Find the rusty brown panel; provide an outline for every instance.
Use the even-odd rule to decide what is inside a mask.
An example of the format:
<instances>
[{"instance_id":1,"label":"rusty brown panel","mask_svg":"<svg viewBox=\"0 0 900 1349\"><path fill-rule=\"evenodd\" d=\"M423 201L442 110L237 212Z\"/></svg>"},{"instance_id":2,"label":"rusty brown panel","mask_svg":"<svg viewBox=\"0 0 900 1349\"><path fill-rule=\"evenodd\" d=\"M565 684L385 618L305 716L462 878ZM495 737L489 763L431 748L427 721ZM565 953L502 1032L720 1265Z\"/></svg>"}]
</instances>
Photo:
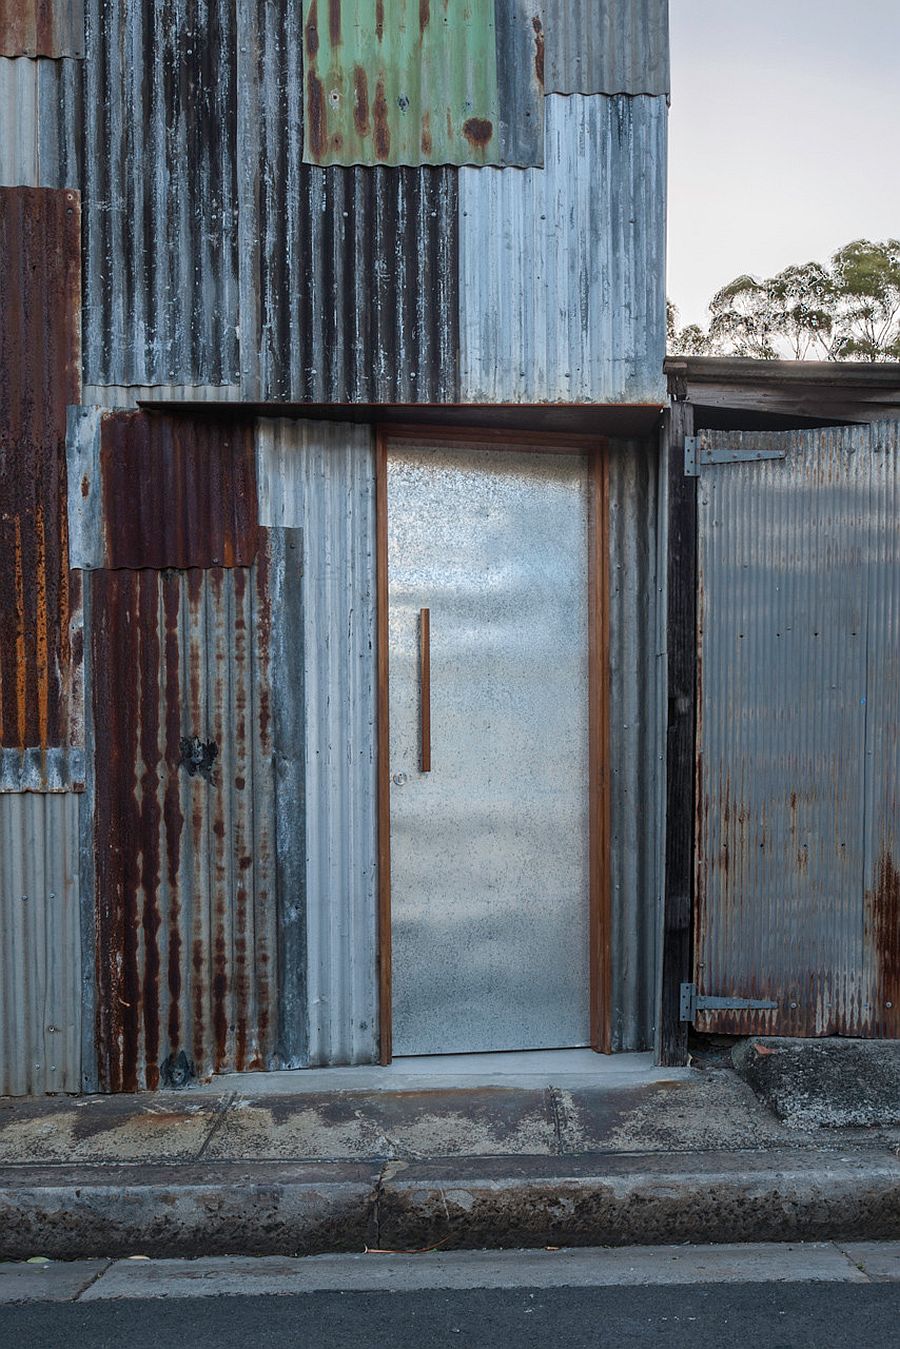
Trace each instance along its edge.
<instances>
[{"instance_id":1,"label":"rusty brown panel","mask_svg":"<svg viewBox=\"0 0 900 1349\"><path fill-rule=\"evenodd\" d=\"M199 1076L270 1066L278 1019L271 1001L276 995L274 780L269 677L271 615L265 554L254 568L97 570L91 577L95 803L98 1011L96 1024L100 1083L105 1091L132 1091L166 1085L181 1054Z\"/></svg>"},{"instance_id":2,"label":"rusty brown panel","mask_svg":"<svg viewBox=\"0 0 900 1349\"><path fill-rule=\"evenodd\" d=\"M72 603L68 557L66 462L66 406L80 399L80 218L78 193L67 190L0 188L0 531L0 746L21 748L63 745L68 741L67 689L72 669L70 630Z\"/></svg>"},{"instance_id":3,"label":"rusty brown panel","mask_svg":"<svg viewBox=\"0 0 900 1349\"><path fill-rule=\"evenodd\" d=\"M0 56L81 57L84 53L84 17L82 0L0 0Z\"/></svg>"},{"instance_id":4,"label":"rusty brown panel","mask_svg":"<svg viewBox=\"0 0 900 1349\"><path fill-rule=\"evenodd\" d=\"M258 517L253 429L251 421L139 412L118 412L104 418L101 435L101 466L106 562L111 567L157 568L236 567L252 565L257 553Z\"/></svg>"}]
</instances>

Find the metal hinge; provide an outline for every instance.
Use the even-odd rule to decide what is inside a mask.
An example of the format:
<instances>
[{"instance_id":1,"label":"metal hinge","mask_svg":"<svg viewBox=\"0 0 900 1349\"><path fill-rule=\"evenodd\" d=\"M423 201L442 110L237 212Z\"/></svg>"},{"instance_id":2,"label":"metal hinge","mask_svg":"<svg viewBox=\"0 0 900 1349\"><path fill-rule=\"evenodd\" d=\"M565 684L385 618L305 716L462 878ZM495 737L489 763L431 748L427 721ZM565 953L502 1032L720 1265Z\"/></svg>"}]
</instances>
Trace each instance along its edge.
<instances>
[{"instance_id":1,"label":"metal hinge","mask_svg":"<svg viewBox=\"0 0 900 1349\"><path fill-rule=\"evenodd\" d=\"M698 994L694 983L682 983L680 990L680 1021L685 1022L693 1022L698 1012L722 1010L776 1010L779 1003L769 1000L757 1000L732 997L718 997Z\"/></svg>"},{"instance_id":2,"label":"metal hinge","mask_svg":"<svg viewBox=\"0 0 900 1349\"><path fill-rule=\"evenodd\" d=\"M713 448L703 435L685 438L685 464L684 471L686 476L698 476L702 467L769 460L784 460L787 456L787 449L731 448Z\"/></svg>"}]
</instances>

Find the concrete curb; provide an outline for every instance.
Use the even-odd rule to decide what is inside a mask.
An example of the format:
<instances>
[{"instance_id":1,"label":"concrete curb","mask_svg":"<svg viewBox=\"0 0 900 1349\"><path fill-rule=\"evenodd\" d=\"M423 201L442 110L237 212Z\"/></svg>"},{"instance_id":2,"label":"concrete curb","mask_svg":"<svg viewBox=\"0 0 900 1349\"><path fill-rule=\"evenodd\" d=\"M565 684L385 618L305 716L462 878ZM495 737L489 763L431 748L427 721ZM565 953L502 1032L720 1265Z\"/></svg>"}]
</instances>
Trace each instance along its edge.
<instances>
[{"instance_id":1,"label":"concrete curb","mask_svg":"<svg viewBox=\"0 0 900 1349\"><path fill-rule=\"evenodd\" d=\"M422 1163L292 1165L272 1163L179 1167L4 1168L0 1173L0 1258L12 1260L39 1253L63 1260L96 1256L296 1255L381 1249L412 1250L439 1244L443 1248L654 1245L677 1242L700 1243L888 1239L900 1235L900 1159L883 1149L849 1156L804 1151L472 1159Z\"/></svg>"}]
</instances>

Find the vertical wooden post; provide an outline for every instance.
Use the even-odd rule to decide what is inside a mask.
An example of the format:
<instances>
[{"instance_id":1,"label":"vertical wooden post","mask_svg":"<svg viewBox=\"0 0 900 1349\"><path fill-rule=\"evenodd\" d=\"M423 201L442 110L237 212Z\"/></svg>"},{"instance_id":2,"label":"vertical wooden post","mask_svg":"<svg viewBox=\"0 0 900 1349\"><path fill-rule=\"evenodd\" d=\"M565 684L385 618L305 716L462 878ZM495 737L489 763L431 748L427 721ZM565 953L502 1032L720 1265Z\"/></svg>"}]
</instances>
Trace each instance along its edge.
<instances>
[{"instance_id":1,"label":"vertical wooden post","mask_svg":"<svg viewBox=\"0 0 900 1349\"><path fill-rule=\"evenodd\" d=\"M389 673L388 654L388 540L387 443L383 432L379 427L376 431L375 452L376 522L376 630L377 652L377 818L378 840L378 954L379 1006L379 1055L381 1064L387 1066L392 1060L392 942L391 909L390 797Z\"/></svg>"},{"instance_id":2,"label":"vertical wooden post","mask_svg":"<svg viewBox=\"0 0 900 1349\"><path fill-rule=\"evenodd\" d=\"M695 757L697 636L697 479L684 474L684 440L693 434L693 406L686 402L674 402L666 416L663 437L668 498L668 555L667 652L668 697L666 751L666 823L658 1061L665 1066L686 1065L688 1055L688 1024L680 1020L680 986L691 979L692 965L695 814Z\"/></svg>"}]
</instances>

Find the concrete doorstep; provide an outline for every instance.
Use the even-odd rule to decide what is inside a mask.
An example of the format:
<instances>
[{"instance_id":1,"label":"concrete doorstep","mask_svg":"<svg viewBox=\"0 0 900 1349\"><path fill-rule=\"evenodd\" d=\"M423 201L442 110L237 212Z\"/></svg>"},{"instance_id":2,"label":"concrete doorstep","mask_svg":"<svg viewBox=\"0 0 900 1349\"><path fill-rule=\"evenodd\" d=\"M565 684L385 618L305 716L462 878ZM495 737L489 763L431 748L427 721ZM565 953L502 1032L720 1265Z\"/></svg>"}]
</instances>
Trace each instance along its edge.
<instances>
[{"instance_id":1,"label":"concrete doorstep","mask_svg":"<svg viewBox=\"0 0 900 1349\"><path fill-rule=\"evenodd\" d=\"M900 1242L840 1244L827 1242L795 1245L739 1244L581 1249L551 1248L539 1251L434 1252L415 1256L373 1252L352 1256L324 1255L304 1259L275 1257L208 1257L191 1260L150 1260L138 1256L123 1260L0 1264L0 1303L45 1302L91 1302L121 1299L172 1299L293 1295L320 1292L406 1292L454 1289L536 1289L632 1286L802 1282L847 1283L900 1282Z\"/></svg>"},{"instance_id":2,"label":"concrete doorstep","mask_svg":"<svg viewBox=\"0 0 900 1349\"><path fill-rule=\"evenodd\" d=\"M661 1079L581 1084L434 1086L431 1082L396 1090L303 1091L297 1094L181 1092L139 1096L0 1102L0 1259L234 1256L306 1256L332 1252L448 1250L743 1242L892 1239L900 1236L900 1130L796 1128L776 1118L732 1071L706 1070Z\"/></svg>"}]
</instances>

